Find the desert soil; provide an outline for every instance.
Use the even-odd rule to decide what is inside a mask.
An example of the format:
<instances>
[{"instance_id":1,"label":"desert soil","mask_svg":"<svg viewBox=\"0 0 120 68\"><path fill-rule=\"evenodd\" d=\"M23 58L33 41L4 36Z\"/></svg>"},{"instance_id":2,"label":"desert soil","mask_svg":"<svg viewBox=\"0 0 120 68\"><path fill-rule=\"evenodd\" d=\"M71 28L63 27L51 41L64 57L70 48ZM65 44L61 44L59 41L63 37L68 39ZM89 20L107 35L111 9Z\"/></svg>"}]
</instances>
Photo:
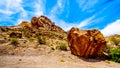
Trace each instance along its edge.
<instances>
[{"instance_id":1,"label":"desert soil","mask_svg":"<svg viewBox=\"0 0 120 68\"><path fill-rule=\"evenodd\" d=\"M111 61L103 60L87 59L80 58L71 54L70 51L64 51L56 50L47 52L45 51L49 50L49 48L45 50L44 49L44 54L42 50L38 52L35 48L31 47L29 48L27 48L25 52L24 50L24 55L23 53L20 55L1 55L0 58L0 68L120 68L120 64L118 63L113 62Z\"/></svg>"}]
</instances>

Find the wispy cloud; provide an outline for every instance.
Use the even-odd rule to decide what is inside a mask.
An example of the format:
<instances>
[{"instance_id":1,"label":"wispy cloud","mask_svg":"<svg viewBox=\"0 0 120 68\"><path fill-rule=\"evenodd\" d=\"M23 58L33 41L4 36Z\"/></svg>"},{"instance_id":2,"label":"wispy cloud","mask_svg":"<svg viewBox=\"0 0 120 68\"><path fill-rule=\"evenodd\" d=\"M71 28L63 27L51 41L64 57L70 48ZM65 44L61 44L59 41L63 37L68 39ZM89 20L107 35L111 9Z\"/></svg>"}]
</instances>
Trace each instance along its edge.
<instances>
[{"instance_id":1,"label":"wispy cloud","mask_svg":"<svg viewBox=\"0 0 120 68\"><path fill-rule=\"evenodd\" d=\"M101 31L105 37L106 36L107 36L115 34L120 34L120 20L116 20L116 21L108 25L103 29Z\"/></svg>"},{"instance_id":2,"label":"wispy cloud","mask_svg":"<svg viewBox=\"0 0 120 68\"><path fill-rule=\"evenodd\" d=\"M91 22L95 17L97 14L95 14L92 16L84 20L79 22L80 23L76 22L65 22L65 21L58 18L57 19L57 14L61 14L66 6L65 7L66 2L70 2L68 0L64 1L62 0L58 0L56 5L55 5L51 11L51 14L50 12L51 15L48 15L49 17L50 18L58 25L62 27L63 29L67 31L71 28L73 27L77 27L81 29L82 28L89 25L90 23L91 25ZM69 5L69 4L68 3L68 5ZM69 10L68 9L68 11L69 11Z\"/></svg>"},{"instance_id":3,"label":"wispy cloud","mask_svg":"<svg viewBox=\"0 0 120 68\"><path fill-rule=\"evenodd\" d=\"M2 14L2 20L0 17L0 22L7 20L15 25L19 24L19 22L20 24L22 20L27 20L31 17L29 17L30 13L32 16L39 16L44 14L45 9L44 4L46 0L38 0L34 2L29 2L29 6L35 8L31 10L35 10L33 11L29 11L24 8L25 5L26 7L27 3L23 3L27 1L22 0L2 0L4 1L0 1L0 14ZM17 18L14 17L17 16ZM6 21L5 23L7 23Z\"/></svg>"},{"instance_id":4,"label":"wispy cloud","mask_svg":"<svg viewBox=\"0 0 120 68\"><path fill-rule=\"evenodd\" d=\"M35 11L33 12L35 16L39 16L44 14L45 10L45 4L46 0L37 0L35 4L34 3L34 7Z\"/></svg>"},{"instance_id":5,"label":"wispy cloud","mask_svg":"<svg viewBox=\"0 0 120 68\"><path fill-rule=\"evenodd\" d=\"M3 10L2 8L0 10L0 14L3 14L2 20L0 21L3 21L7 19L9 21L11 21L11 24L14 20L13 21L11 15L21 12L20 13L20 14L19 18L23 18L27 17L27 13L24 9L21 4L22 2L22 0L13 0L15 1L11 0L3 0L5 1L0 1L0 5L1 3L0 7L2 7L4 6ZM15 24L16 24L16 22L12 23Z\"/></svg>"},{"instance_id":6,"label":"wispy cloud","mask_svg":"<svg viewBox=\"0 0 120 68\"><path fill-rule=\"evenodd\" d=\"M63 20L58 18L58 14L59 16L64 10L67 4L68 7L69 3L69 0L58 0L55 6L53 6L53 8L51 10L49 15L47 15L51 20L55 22L55 24L60 26L61 27L66 31L68 31L71 27L76 26L78 26L74 23L72 24L71 22L71 24L67 22L66 22ZM68 15L67 13L66 15ZM68 10L67 9L67 11L68 11Z\"/></svg>"},{"instance_id":7,"label":"wispy cloud","mask_svg":"<svg viewBox=\"0 0 120 68\"><path fill-rule=\"evenodd\" d=\"M90 24L91 24L91 22L95 17L96 16L92 16L88 18L80 22L80 24L76 27L80 28L84 28L82 27L87 26Z\"/></svg>"},{"instance_id":8,"label":"wispy cloud","mask_svg":"<svg viewBox=\"0 0 120 68\"><path fill-rule=\"evenodd\" d=\"M56 15L57 14L61 14L64 10L65 6L65 2L66 4L67 0L62 1L64 0L58 0L55 6L54 6L50 12L50 14Z\"/></svg>"},{"instance_id":9,"label":"wispy cloud","mask_svg":"<svg viewBox=\"0 0 120 68\"><path fill-rule=\"evenodd\" d=\"M0 9L1 13L4 14L10 15L20 11L22 10L22 5L21 7L22 0L14 0L16 1L10 0L3 0L5 1L0 1L0 4L3 4L1 5L0 6L3 7L4 5L4 8L2 9ZM2 12L3 11L5 12Z\"/></svg>"},{"instance_id":10,"label":"wispy cloud","mask_svg":"<svg viewBox=\"0 0 120 68\"><path fill-rule=\"evenodd\" d=\"M98 1L99 0L77 0L78 3L80 8L81 8L83 12L87 10L87 11L91 11L91 7L92 9L96 4Z\"/></svg>"}]
</instances>

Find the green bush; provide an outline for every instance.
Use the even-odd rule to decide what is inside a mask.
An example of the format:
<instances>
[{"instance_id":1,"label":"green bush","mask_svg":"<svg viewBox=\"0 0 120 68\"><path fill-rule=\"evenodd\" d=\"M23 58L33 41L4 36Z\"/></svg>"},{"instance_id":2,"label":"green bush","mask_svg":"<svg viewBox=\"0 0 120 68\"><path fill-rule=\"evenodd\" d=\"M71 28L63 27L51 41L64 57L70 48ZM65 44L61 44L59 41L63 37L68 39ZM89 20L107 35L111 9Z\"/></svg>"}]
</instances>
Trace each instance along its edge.
<instances>
[{"instance_id":1,"label":"green bush","mask_svg":"<svg viewBox=\"0 0 120 68\"><path fill-rule=\"evenodd\" d=\"M41 44L46 44L46 41L44 37L40 36L38 38L38 43Z\"/></svg>"},{"instance_id":2,"label":"green bush","mask_svg":"<svg viewBox=\"0 0 120 68\"><path fill-rule=\"evenodd\" d=\"M67 51L67 47L66 43L59 43L59 45L55 48L58 49L62 50Z\"/></svg>"},{"instance_id":3,"label":"green bush","mask_svg":"<svg viewBox=\"0 0 120 68\"><path fill-rule=\"evenodd\" d=\"M112 61L119 62L120 64L120 48L116 48L118 49L112 49L110 52L109 57L110 57Z\"/></svg>"},{"instance_id":4,"label":"green bush","mask_svg":"<svg viewBox=\"0 0 120 68\"><path fill-rule=\"evenodd\" d=\"M10 41L11 39L11 44L15 45L15 47L18 43L18 38L11 38Z\"/></svg>"}]
</instances>

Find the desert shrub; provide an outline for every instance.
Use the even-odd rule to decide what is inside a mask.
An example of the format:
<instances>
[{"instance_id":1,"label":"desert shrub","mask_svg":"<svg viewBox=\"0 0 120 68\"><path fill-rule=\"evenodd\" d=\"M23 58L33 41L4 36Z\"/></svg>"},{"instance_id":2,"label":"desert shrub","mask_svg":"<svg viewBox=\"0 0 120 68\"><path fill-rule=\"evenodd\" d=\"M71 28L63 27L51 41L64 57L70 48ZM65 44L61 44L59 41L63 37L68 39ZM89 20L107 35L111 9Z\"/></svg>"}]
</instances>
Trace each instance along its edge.
<instances>
[{"instance_id":1,"label":"desert shrub","mask_svg":"<svg viewBox=\"0 0 120 68\"><path fill-rule=\"evenodd\" d=\"M64 42L60 43L59 44L56 48L57 49L58 49L62 50L67 51L67 47L66 43L62 43Z\"/></svg>"},{"instance_id":2,"label":"desert shrub","mask_svg":"<svg viewBox=\"0 0 120 68\"><path fill-rule=\"evenodd\" d=\"M23 33L23 36L27 38L31 38L32 36L30 32L28 31L27 31Z\"/></svg>"},{"instance_id":3,"label":"desert shrub","mask_svg":"<svg viewBox=\"0 0 120 68\"><path fill-rule=\"evenodd\" d=\"M15 45L15 47L18 43L18 38L11 38L10 41L11 39L11 44Z\"/></svg>"},{"instance_id":4,"label":"desert shrub","mask_svg":"<svg viewBox=\"0 0 120 68\"><path fill-rule=\"evenodd\" d=\"M1 31L6 32L7 30L8 29L4 27L0 27L0 29Z\"/></svg>"},{"instance_id":5,"label":"desert shrub","mask_svg":"<svg viewBox=\"0 0 120 68\"><path fill-rule=\"evenodd\" d=\"M113 37L112 36L111 41L113 41L115 45L118 45L120 42L120 38L117 38Z\"/></svg>"},{"instance_id":6,"label":"desert shrub","mask_svg":"<svg viewBox=\"0 0 120 68\"><path fill-rule=\"evenodd\" d=\"M120 48L114 48L116 49L111 49L110 54L109 52L109 56L112 61L119 62L120 64Z\"/></svg>"},{"instance_id":7,"label":"desert shrub","mask_svg":"<svg viewBox=\"0 0 120 68\"><path fill-rule=\"evenodd\" d=\"M46 44L46 39L44 37L40 36L36 39L38 39L38 43L41 44Z\"/></svg>"}]
</instances>

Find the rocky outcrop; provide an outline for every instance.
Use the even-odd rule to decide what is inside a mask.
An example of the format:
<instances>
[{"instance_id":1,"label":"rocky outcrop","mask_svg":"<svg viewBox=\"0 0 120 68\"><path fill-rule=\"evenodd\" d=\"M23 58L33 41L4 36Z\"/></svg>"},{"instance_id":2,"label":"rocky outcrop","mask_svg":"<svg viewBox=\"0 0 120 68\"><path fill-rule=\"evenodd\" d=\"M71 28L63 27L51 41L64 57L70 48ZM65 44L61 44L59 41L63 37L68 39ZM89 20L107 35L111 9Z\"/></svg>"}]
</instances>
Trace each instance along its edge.
<instances>
[{"instance_id":1,"label":"rocky outcrop","mask_svg":"<svg viewBox=\"0 0 120 68\"><path fill-rule=\"evenodd\" d=\"M74 28L74 26L68 33L68 38L67 36L68 42L68 46L70 47L71 53L78 56L87 57L94 57L101 56L104 54L102 53L106 45L106 43L105 39L100 31L96 30L97 29L91 30L79 30L78 28Z\"/></svg>"},{"instance_id":2,"label":"rocky outcrop","mask_svg":"<svg viewBox=\"0 0 120 68\"><path fill-rule=\"evenodd\" d=\"M44 16L39 16L41 17L36 18L38 17L34 17L31 19L31 23L32 27L38 28L41 27L47 29L45 30L55 31L64 32L64 30L63 30L58 26L54 25L56 24L54 23L48 18Z\"/></svg>"},{"instance_id":3,"label":"rocky outcrop","mask_svg":"<svg viewBox=\"0 0 120 68\"><path fill-rule=\"evenodd\" d=\"M9 36L9 37L18 38L22 38L22 33L18 32L11 32Z\"/></svg>"},{"instance_id":4,"label":"rocky outcrop","mask_svg":"<svg viewBox=\"0 0 120 68\"><path fill-rule=\"evenodd\" d=\"M63 29L56 25L55 24L55 23L50 20L50 19L45 16L41 16L39 17L32 17L31 22L30 23L26 21L22 21L22 23L21 23L17 26L13 27L15 28L19 28L28 27L32 28L30 27L37 29L35 28L44 30L49 31L61 32L65 32Z\"/></svg>"},{"instance_id":5,"label":"rocky outcrop","mask_svg":"<svg viewBox=\"0 0 120 68\"><path fill-rule=\"evenodd\" d=\"M18 27L31 27L31 23L30 23L26 21L21 21L23 22L19 24Z\"/></svg>"}]
</instances>

